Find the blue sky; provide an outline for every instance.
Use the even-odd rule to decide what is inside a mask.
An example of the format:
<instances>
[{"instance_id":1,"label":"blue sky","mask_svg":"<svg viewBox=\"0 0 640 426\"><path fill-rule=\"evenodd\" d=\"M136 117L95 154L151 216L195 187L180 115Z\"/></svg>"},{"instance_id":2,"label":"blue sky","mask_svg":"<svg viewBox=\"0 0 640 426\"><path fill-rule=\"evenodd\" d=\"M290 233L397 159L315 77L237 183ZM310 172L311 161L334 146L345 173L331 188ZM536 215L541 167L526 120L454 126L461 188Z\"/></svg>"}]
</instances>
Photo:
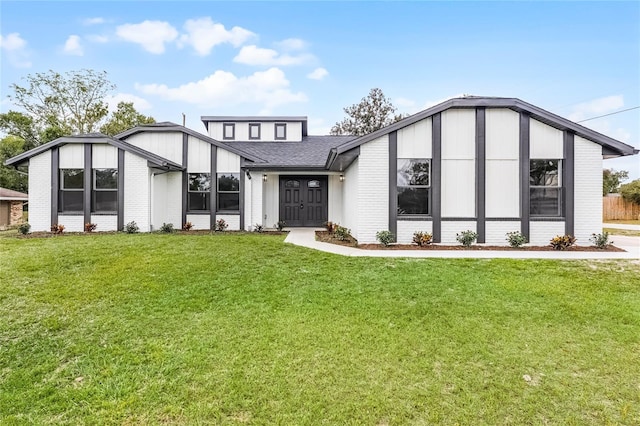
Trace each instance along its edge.
<instances>
[{"instance_id":1,"label":"blue sky","mask_svg":"<svg viewBox=\"0 0 640 426\"><path fill-rule=\"evenodd\" d=\"M579 121L640 105L640 2L170 2L4 2L0 4L1 112L13 107L6 97L11 83L20 83L22 76L51 69L60 72L84 68L107 71L110 80L118 85L109 102L132 99L139 110L159 121L181 122L185 112L188 126L204 133L200 115L308 115L310 134L324 134L345 115L341 109L360 100L372 87L380 87L402 113L414 113L443 100L463 94L516 97L568 118ZM640 148L640 108L583 123L588 127ZM640 178L640 156L605 161L605 166L630 171L633 178Z\"/></svg>"}]
</instances>

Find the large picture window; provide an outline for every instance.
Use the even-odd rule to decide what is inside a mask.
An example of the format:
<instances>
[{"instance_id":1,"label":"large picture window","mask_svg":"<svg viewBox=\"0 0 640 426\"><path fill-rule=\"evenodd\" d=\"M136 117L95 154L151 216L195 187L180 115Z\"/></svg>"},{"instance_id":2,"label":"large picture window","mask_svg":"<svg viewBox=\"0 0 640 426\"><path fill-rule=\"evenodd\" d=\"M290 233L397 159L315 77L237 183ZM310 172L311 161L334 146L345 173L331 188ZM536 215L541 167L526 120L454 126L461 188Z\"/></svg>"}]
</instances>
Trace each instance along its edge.
<instances>
[{"instance_id":1,"label":"large picture window","mask_svg":"<svg viewBox=\"0 0 640 426\"><path fill-rule=\"evenodd\" d=\"M188 207L189 211L210 211L210 206L211 177L210 173L196 173L188 175Z\"/></svg>"},{"instance_id":2,"label":"large picture window","mask_svg":"<svg viewBox=\"0 0 640 426\"><path fill-rule=\"evenodd\" d=\"M239 211L240 183L240 177L239 173L219 173L217 176L218 202L218 210L225 211Z\"/></svg>"},{"instance_id":3,"label":"large picture window","mask_svg":"<svg viewBox=\"0 0 640 426\"><path fill-rule=\"evenodd\" d=\"M59 204L58 208L59 212L83 212L84 176L84 169L60 169L60 175L59 198Z\"/></svg>"},{"instance_id":4,"label":"large picture window","mask_svg":"<svg viewBox=\"0 0 640 426\"><path fill-rule=\"evenodd\" d=\"M118 173L117 169L93 169L93 176L92 207L91 212L104 212L115 213L117 209Z\"/></svg>"},{"instance_id":5,"label":"large picture window","mask_svg":"<svg viewBox=\"0 0 640 426\"><path fill-rule=\"evenodd\" d=\"M530 216L557 217L562 216L562 161L557 159L553 160L530 160Z\"/></svg>"},{"instance_id":6,"label":"large picture window","mask_svg":"<svg viewBox=\"0 0 640 426\"><path fill-rule=\"evenodd\" d=\"M398 207L398 215L430 215L430 160L426 159L397 159L397 185Z\"/></svg>"}]
</instances>

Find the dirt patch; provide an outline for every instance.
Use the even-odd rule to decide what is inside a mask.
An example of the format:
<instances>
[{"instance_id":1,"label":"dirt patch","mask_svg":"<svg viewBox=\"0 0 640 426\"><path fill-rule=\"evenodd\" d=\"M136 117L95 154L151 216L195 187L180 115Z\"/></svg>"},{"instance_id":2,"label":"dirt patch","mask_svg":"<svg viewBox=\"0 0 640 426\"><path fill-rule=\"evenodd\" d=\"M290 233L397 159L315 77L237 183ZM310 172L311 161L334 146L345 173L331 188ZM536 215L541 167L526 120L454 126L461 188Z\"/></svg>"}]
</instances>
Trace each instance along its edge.
<instances>
[{"instance_id":1,"label":"dirt patch","mask_svg":"<svg viewBox=\"0 0 640 426\"><path fill-rule=\"evenodd\" d=\"M345 241L341 241L335 238L326 231L316 231L316 240L324 242L353 247L365 250L441 250L447 250L462 251L466 250L477 251L556 251L550 246L528 246L517 248L506 246L474 245L469 247L465 247L461 245L453 245L433 244L422 246L418 246L414 244L395 244L385 247L380 244L358 244L356 240ZM611 245L604 249L600 249L594 246L574 246L563 251L572 252L625 252L625 250Z\"/></svg>"}]
</instances>

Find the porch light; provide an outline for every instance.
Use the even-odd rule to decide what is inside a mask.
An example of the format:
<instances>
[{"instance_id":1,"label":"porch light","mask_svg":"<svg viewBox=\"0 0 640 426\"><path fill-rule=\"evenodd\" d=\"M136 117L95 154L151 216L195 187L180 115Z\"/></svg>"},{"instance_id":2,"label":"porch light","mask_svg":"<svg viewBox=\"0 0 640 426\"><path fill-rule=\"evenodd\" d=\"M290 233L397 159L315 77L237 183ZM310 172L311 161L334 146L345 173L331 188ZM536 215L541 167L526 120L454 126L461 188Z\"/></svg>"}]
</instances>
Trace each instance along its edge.
<instances>
[{"instance_id":1,"label":"porch light","mask_svg":"<svg viewBox=\"0 0 640 426\"><path fill-rule=\"evenodd\" d=\"M340 174L339 179L340 182L344 182L345 178L343 174Z\"/></svg>"},{"instance_id":2,"label":"porch light","mask_svg":"<svg viewBox=\"0 0 640 426\"><path fill-rule=\"evenodd\" d=\"M262 178L265 183L267 180L267 174L263 174Z\"/></svg>"}]
</instances>

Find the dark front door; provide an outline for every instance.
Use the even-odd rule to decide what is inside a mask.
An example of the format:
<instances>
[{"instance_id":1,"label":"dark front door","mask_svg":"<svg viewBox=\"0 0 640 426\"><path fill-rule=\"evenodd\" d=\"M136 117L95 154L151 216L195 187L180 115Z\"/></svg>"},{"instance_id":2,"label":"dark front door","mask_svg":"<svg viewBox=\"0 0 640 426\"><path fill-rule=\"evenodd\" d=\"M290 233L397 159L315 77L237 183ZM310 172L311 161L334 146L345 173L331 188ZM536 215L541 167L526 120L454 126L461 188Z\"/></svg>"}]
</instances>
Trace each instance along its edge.
<instances>
[{"instance_id":1,"label":"dark front door","mask_svg":"<svg viewBox=\"0 0 640 426\"><path fill-rule=\"evenodd\" d=\"M327 221L328 213L328 182L326 176L280 176L280 220L285 221L287 227L318 227L323 225Z\"/></svg>"}]
</instances>

